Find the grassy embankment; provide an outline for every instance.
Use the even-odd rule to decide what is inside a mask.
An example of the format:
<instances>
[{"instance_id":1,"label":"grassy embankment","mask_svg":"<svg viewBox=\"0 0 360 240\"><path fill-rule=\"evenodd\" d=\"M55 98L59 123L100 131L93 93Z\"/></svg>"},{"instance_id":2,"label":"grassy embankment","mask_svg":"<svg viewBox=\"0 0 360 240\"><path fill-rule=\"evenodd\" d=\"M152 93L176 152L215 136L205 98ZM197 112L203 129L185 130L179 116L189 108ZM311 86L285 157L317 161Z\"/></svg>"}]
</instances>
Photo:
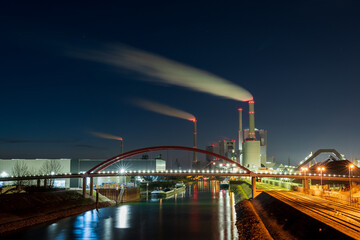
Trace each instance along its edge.
<instances>
[{"instance_id":1,"label":"grassy embankment","mask_svg":"<svg viewBox=\"0 0 360 240\"><path fill-rule=\"evenodd\" d=\"M239 239L251 239L268 240L272 238L258 215L255 210L251 202L250 198L252 198L251 185L244 181L240 181L236 182L230 182L230 191L234 192L235 196L236 205L235 206L237 217L236 225L238 230L239 235Z\"/></svg>"},{"instance_id":2,"label":"grassy embankment","mask_svg":"<svg viewBox=\"0 0 360 240\"><path fill-rule=\"evenodd\" d=\"M12 231L37 224L56 220L62 218L78 214L95 208L95 197L89 198L83 198L80 191L68 190L42 189L33 189L30 191L21 191L20 193L4 194L0 194L0 205L2 206L0 209L0 234L5 232ZM106 207L111 205L114 203L102 195L99 198L99 207Z\"/></svg>"}]
</instances>

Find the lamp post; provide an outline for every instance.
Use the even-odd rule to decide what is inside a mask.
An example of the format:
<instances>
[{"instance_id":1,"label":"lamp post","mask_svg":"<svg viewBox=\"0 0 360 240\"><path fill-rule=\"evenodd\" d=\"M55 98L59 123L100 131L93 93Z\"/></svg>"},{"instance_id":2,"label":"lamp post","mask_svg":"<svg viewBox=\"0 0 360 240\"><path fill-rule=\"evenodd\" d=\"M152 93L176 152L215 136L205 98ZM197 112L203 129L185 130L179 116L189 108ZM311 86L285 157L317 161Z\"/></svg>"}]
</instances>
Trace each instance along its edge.
<instances>
[{"instance_id":1,"label":"lamp post","mask_svg":"<svg viewBox=\"0 0 360 240\"><path fill-rule=\"evenodd\" d=\"M149 187L149 183L148 182L146 183L147 189L146 196L146 200L148 200L148 195Z\"/></svg>"},{"instance_id":2,"label":"lamp post","mask_svg":"<svg viewBox=\"0 0 360 240\"><path fill-rule=\"evenodd\" d=\"M351 172L354 167L354 166L355 165L351 164L349 166L349 187L350 193L349 198L350 204L351 206L351 197L352 199L351 192Z\"/></svg>"},{"instance_id":3,"label":"lamp post","mask_svg":"<svg viewBox=\"0 0 360 240\"><path fill-rule=\"evenodd\" d=\"M301 170L302 171L304 172L304 190L306 193L306 184L307 186L306 181L306 173L308 170L308 168L306 167L302 167Z\"/></svg>"},{"instance_id":4,"label":"lamp post","mask_svg":"<svg viewBox=\"0 0 360 240\"><path fill-rule=\"evenodd\" d=\"M325 169L325 167L318 167L317 170L320 171L321 177L321 188L323 191L322 182L322 178L323 172Z\"/></svg>"}]
</instances>

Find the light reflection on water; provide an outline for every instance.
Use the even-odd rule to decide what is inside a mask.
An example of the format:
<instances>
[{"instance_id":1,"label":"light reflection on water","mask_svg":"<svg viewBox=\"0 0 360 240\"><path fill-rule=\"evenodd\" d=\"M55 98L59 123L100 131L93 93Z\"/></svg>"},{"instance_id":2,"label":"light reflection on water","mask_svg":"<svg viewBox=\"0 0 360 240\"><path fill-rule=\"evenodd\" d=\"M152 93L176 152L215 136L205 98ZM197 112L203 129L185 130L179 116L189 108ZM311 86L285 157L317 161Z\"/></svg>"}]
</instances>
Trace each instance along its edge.
<instances>
[{"instance_id":1,"label":"light reflection on water","mask_svg":"<svg viewBox=\"0 0 360 240\"><path fill-rule=\"evenodd\" d=\"M221 239L225 240L238 238L237 230L235 226L236 216L234 205L234 198L233 193L224 190L220 190L219 182L215 181L199 182L187 188L185 192L168 199L154 199L137 203L131 203L109 208L100 209L98 214L96 210L89 211L76 216L63 219L56 223L45 225L40 225L4 238L6 239L55 239L59 240L76 239L104 239L108 240L117 239Z\"/></svg>"},{"instance_id":2,"label":"light reflection on water","mask_svg":"<svg viewBox=\"0 0 360 240\"><path fill-rule=\"evenodd\" d=\"M117 223L115 227L120 229L129 228L130 226L128 222L129 221L128 219L130 215L129 212L129 205L121 205L123 206L119 206L116 211L116 223Z\"/></svg>"}]
</instances>

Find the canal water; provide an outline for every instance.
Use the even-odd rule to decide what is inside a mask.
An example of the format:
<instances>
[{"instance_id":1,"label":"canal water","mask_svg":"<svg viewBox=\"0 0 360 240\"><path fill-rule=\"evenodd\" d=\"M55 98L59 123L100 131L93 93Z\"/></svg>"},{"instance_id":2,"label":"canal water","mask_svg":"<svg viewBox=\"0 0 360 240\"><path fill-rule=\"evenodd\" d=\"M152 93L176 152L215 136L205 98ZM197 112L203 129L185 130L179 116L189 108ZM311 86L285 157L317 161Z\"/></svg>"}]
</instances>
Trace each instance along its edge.
<instances>
[{"instance_id":1,"label":"canal water","mask_svg":"<svg viewBox=\"0 0 360 240\"><path fill-rule=\"evenodd\" d=\"M56 240L71 239L185 239L214 239L218 240L223 239L238 239L237 229L235 225L236 215L234 208L235 201L233 193L226 190L220 190L219 181L203 181L195 184L186 188L184 192L167 199L149 199L134 203L123 204L119 206L100 209L98 214L96 210L88 211L79 215L63 219L55 223L36 226L6 237L6 239L52 239Z\"/></svg>"}]
</instances>

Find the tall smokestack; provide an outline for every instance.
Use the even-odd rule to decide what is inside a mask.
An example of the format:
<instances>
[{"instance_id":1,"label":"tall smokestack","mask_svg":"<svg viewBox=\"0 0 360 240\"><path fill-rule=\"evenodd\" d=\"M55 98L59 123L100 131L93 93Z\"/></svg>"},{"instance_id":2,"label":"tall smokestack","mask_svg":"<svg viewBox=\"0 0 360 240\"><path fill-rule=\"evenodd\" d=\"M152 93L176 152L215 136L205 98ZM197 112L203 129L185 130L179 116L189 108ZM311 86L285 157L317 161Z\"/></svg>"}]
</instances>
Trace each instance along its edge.
<instances>
[{"instance_id":1,"label":"tall smokestack","mask_svg":"<svg viewBox=\"0 0 360 240\"><path fill-rule=\"evenodd\" d=\"M242 149L243 136L242 135L242 110L243 110L242 108L238 108L239 116L239 120L238 135L238 146L239 154L241 153Z\"/></svg>"},{"instance_id":2,"label":"tall smokestack","mask_svg":"<svg viewBox=\"0 0 360 240\"><path fill-rule=\"evenodd\" d=\"M255 120L254 113L255 115L254 108L254 102L255 101L251 100L249 102L249 134L248 138L251 140L255 140Z\"/></svg>"},{"instance_id":3,"label":"tall smokestack","mask_svg":"<svg viewBox=\"0 0 360 240\"><path fill-rule=\"evenodd\" d=\"M195 119L193 120L194 124L194 146L192 147L197 148L197 120ZM194 152L193 162L197 162L197 154L198 153Z\"/></svg>"},{"instance_id":4,"label":"tall smokestack","mask_svg":"<svg viewBox=\"0 0 360 240\"><path fill-rule=\"evenodd\" d=\"M119 139L121 142L121 154L125 153L124 152L124 147L123 138L119 138Z\"/></svg>"}]
</instances>

